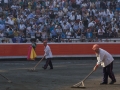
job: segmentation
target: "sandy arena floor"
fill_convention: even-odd
[[[30,72],[29,69],[35,66],[35,64],[39,61],[0,61],[0,73],[12,81],[14,83],[8,83],[6,79],[1,76],[0,77],[0,90],[120,90],[120,60],[118,60],[114,61],[114,71],[117,81],[114,85],[99,85],[100,82],[102,82],[102,69],[100,66],[97,71],[92,73],[89,77],[84,83],[86,88],[71,88],[71,86],[81,81],[91,72],[96,62],[96,60],[53,60],[54,69],[53,70],[49,70],[49,66],[47,70],[43,70],[42,68],[43,64],[44,66],[45,60],[39,64],[37,68],[36,67],[37,72]],[[109,81],[110,83],[110,78]]]

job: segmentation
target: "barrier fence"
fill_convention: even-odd
[[[88,43],[48,43],[51,48],[53,55],[53,57],[95,57],[95,54],[93,50],[92,51],[92,46],[95,44],[97,44],[95,43],[91,43],[87,42]],[[28,43],[27,44],[25,43],[23,44],[19,43],[14,43],[16,44],[12,43],[11,44],[9,43],[5,43],[7,44],[2,43],[4,44],[0,44],[0,58],[10,58],[8,59],[13,58],[27,58],[27,55],[29,47],[32,44]],[[106,42],[108,43],[97,43],[98,44],[100,45],[100,47],[106,50],[111,53],[114,57],[120,57],[120,43],[116,42],[114,43]],[[37,44],[39,43],[37,43],[36,51],[37,57],[43,57],[44,53],[44,47],[42,43]]]

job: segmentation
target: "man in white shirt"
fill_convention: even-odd
[[[93,69],[95,71],[98,67],[100,65],[100,63],[103,68],[103,82],[99,84],[101,85],[109,83],[108,82],[108,75],[111,80],[112,81],[108,84],[114,84],[116,81],[113,71],[112,72],[113,67],[113,63],[114,59],[110,53],[109,53],[105,50],[99,47],[100,46],[96,44],[94,45],[93,45],[92,49],[95,51],[97,59],[97,62]]]
[[[72,21],[76,20],[75,19],[75,14],[73,12],[72,15],[70,15],[69,19]]]
[[[78,8],[80,8],[80,3],[81,5],[82,0],[76,0],[77,9]]]
[[[61,9],[59,12],[58,10],[58,15],[59,17],[63,17],[64,15],[64,13]]]
[[[94,22],[96,21],[91,21],[88,25],[88,27],[94,27],[96,23]]]
[[[12,10],[16,10],[17,9],[17,5],[13,4],[11,7]]]
[[[50,69],[53,69],[53,67],[51,59],[53,56],[52,57],[52,52],[48,44],[47,43],[46,39],[44,42],[43,40],[44,50],[45,54],[44,55],[45,60],[46,58],[46,62],[45,65],[41,68],[46,69],[47,69],[48,65],[50,66]]]
[[[68,11],[68,8],[67,7],[63,7],[63,11],[66,15]]]
[[[19,29],[19,30],[23,31],[26,27],[24,23],[22,22],[20,22]]]
[[[9,0],[4,0],[4,7],[8,6]]]
[[[7,17],[8,19],[8,24],[13,26],[14,24],[13,16]]]

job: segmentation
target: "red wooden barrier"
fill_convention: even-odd
[[[73,56],[77,56],[75,55],[81,56],[86,55],[84,56],[92,55],[90,56],[94,55],[93,56],[95,55],[93,49],[92,51],[92,46],[96,43],[62,43],[64,44],[58,43],[48,43],[51,48],[53,55],[53,56],[57,57],[55,56],[62,56],[60,57],[64,56],[68,57]],[[22,56],[26,57],[27,55],[30,44],[0,44],[0,58],[3,57],[1,58],[12,57],[10,56],[15,57],[24,57]],[[120,54],[120,43],[97,43],[101,46],[100,47],[106,50],[112,54],[115,55],[119,56]],[[37,44],[37,46],[36,50],[37,56],[43,56],[44,54],[44,48],[43,44]]]

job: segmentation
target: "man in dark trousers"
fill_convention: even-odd
[[[101,48],[100,48],[98,44],[93,45],[93,48],[91,48],[95,51],[97,59],[97,62],[93,69],[95,71],[98,67],[100,65],[100,63],[103,68],[103,82],[99,84],[101,85],[109,83],[108,82],[108,75],[110,77],[111,81],[109,84],[114,84],[116,81],[113,71],[112,72],[113,67],[113,63],[114,59],[110,53],[109,53],[105,50]]]
[[[44,55],[45,60],[46,58],[46,62],[45,65],[41,68],[46,69],[47,69],[48,65],[50,66],[50,69],[53,69],[53,67],[51,59],[53,56],[52,57],[52,52],[48,44],[47,43],[46,39],[44,42],[43,40],[44,50],[45,54]]]

